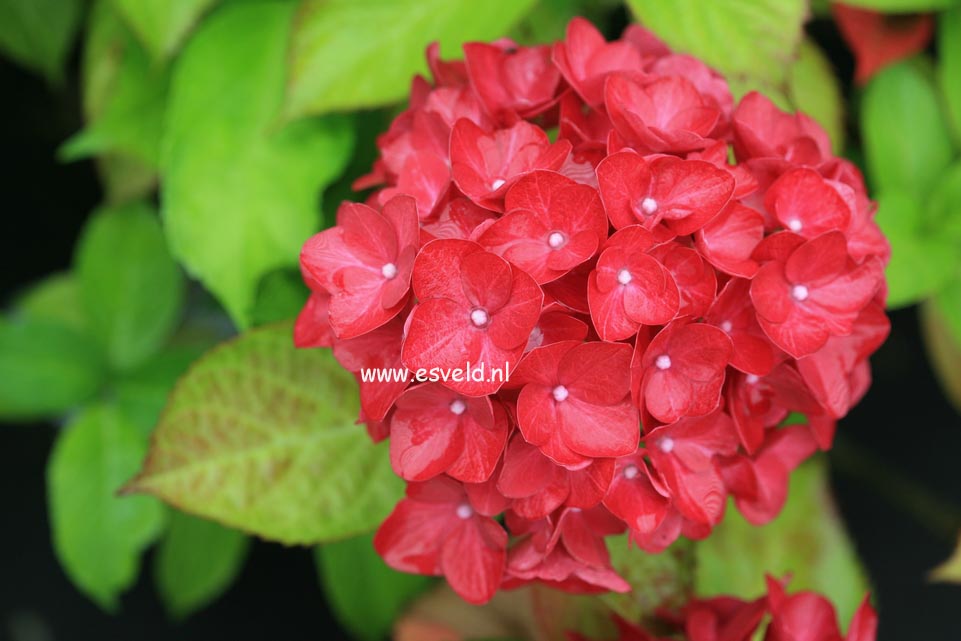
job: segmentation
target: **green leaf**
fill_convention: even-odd
[[[789,68],[787,81],[790,100],[795,108],[808,114],[824,127],[831,139],[833,149],[838,153],[843,149],[845,136],[844,125],[844,104],[835,69],[830,60],[812,39],[804,38],[798,51],[798,60]]]
[[[250,539],[241,532],[224,527],[216,523],[174,511],[171,516],[168,528],[158,547],[154,565],[156,584],[168,611],[175,618],[183,618],[203,608],[217,599],[233,582],[243,567],[249,549]]]
[[[949,237],[956,243],[961,244],[961,161],[957,161],[940,176],[931,193],[927,204],[925,220],[925,228],[932,233],[942,234]]]
[[[127,419],[137,426],[146,437],[152,432],[178,378],[187,370],[191,363],[199,358],[204,350],[198,346],[188,345],[167,348],[152,357],[145,363],[134,370],[126,373],[114,385],[113,391],[116,403]]]
[[[113,0],[114,5],[132,27],[140,39],[150,52],[154,60],[163,61],[174,55],[190,31],[205,12],[211,8],[218,0]]]
[[[674,49],[694,55],[728,76],[732,82],[748,82],[775,87],[783,85],[786,71],[794,60],[803,35],[802,28],[807,12],[806,0],[726,0],[722,2],[705,2],[701,0],[674,0],[670,2],[645,0],[628,0],[627,4],[643,25],[652,30]]]
[[[164,141],[163,213],[166,230],[175,254],[221,301],[239,327],[249,326],[257,286],[262,276],[274,269],[296,265],[302,243],[316,230],[319,222],[318,196],[322,186],[336,178],[350,157],[352,133],[341,118],[303,120],[280,129],[277,119],[283,92],[287,43],[294,5],[290,3],[236,3],[225,5],[203,22],[180,56],[172,82]]]
[[[120,369],[128,369],[141,363],[160,348],[169,336],[179,320],[184,300],[184,278],[168,251],[158,220],[148,205],[137,203],[97,212],[87,224],[78,245],[75,263],[83,300],[94,331],[105,345],[110,363]]]
[[[47,469],[48,497],[54,548],[67,574],[77,587],[104,609],[115,611],[118,605],[118,596],[135,582],[138,573],[140,553],[159,535],[163,525],[162,505],[150,497],[117,497],[116,492],[136,469],[146,449],[146,441],[134,426],[125,421],[117,410],[109,406],[98,405],[89,408],[74,419],[57,438]]]
[[[866,88],[861,107],[862,136],[864,143],[868,173],[875,189],[885,191],[898,190],[919,198],[926,197],[934,183],[951,161],[954,153],[951,145],[948,127],[941,109],[939,96],[933,83],[921,68],[909,61],[885,68],[873,77]]]
[[[21,317],[64,325],[81,333],[86,333],[89,328],[89,322],[83,310],[78,280],[73,273],[61,272],[47,277],[34,285],[20,296],[14,303],[15,313]]]
[[[725,594],[752,600],[765,592],[764,577],[767,573],[779,578],[791,573],[790,591],[814,590],[827,596],[837,606],[841,621],[849,621],[867,591],[867,585],[854,550],[833,503],[827,476],[825,461],[821,458],[804,464],[792,474],[788,500],[781,514],[769,524],[759,527],[750,524],[730,505],[724,520],[708,538],[695,546],[696,558],[695,593],[704,598]]]
[[[888,289],[888,308],[896,308],[912,304],[938,291],[956,274],[958,265],[961,260],[961,249],[956,241],[942,233],[927,229],[925,223],[926,210],[915,197],[903,191],[883,191],[878,197],[878,210],[876,220],[889,240],[892,250],[891,260],[886,269]]]
[[[156,170],[159,160],[160,136],[168,85],[167,71],[152,65],[147,54],[108,2],[103,1],[94,5],[83,60],[84,103],[87,126],[65,142],[58,154],[64,161],[72,161],[108,152],[130,157]]]
[[[130,484],[129,490],[153,493],[179,508],[267,538],[289,544],[310,544],[329,541],[369,531],[385,517],[402,494],[403,484],[392,472],[385,443],[371,445],[363,427],[354,424],[359,406],[355,379],[335,361],[329,350],[298,350],[293,347],[290,324],[253,330],[216,349],[196,363],[176,387],[155,433],[144,469]]]
[[[920,317],[922,334],[929,362],[945,395],[957,410],[961,413],[961,306],[961,281],[956,281],[951,287],[934,299],[925,301],[920,307]]]
[[[255,307],[252,313],[252,322],[256,326],[295,318],[298,314],[309,296],[309,291],[305,284],[299,271],[295,270],[278,270],[269,274],[263,278],[258,289]]]
[[[319,546],[315,550],[315,561],[327,599],[340,623],[359,641],[379,641],[387,637],[395,620],[412,598],[424,591],[433,582],[429,577],[400,573],[388,567],[373,548],[373,535],[369,534]]]
[[[937,567],[930,573],[929,577],[931,581],[961,584],[961,538],[959,538],[959,542],[950,558],[945,561]]]
[[[97,168],[105,193],[104,200],[106,204],[111,205],[121,204],[144,198],[153,193],[158,183],[157,169],[133,157],[122,153],[105,152],[96,159]]]
[[[81,0],[3,0],[0,4],[0,51],[26,67],[44,74],[51,83],[58,85],[63,81],[63,69],[82,15],[83,6]]]
[[[96,343],[83,334],[59,321],[24,318],[17,320],[0,319],[0,416],[7,419],[31,419],[58,415],[85,401],[98,391],[105,376],[104,360]]]
[[[961,5],[961,0],[845,0],[845,5],[861,7],[887,13],[904,13],[936,11]]]
[[[607,537],[607,546],[610,553],[612,566],[631,586],[631,591],[625,594],[611,593],[605,594],[600,598],[619,615],[630,621],[651,623],[656,620],[655,611],[659,608],[678,608],[684,605],[691,593],[694,579],[694,545],[688,540],[680,540],[661,554],[648,554],[629,543],[627,533],[616,537]]]
[[[961,144],[961,2],[955,8],[940,15],[937,22],[938,26],[937,42],[939,57],[937,67],[937,74],[947,113],[955,138],[956,143]]]
[[[502,37],[534,4],[534,0],[488,0],[481,2],[466,0],[371,0],[360,3],[350,0],[304,0],[297,14],[291,41],[290,69],[285,114],[290,118],[311,114],[376,106],[401,100],[407,95],[412,77],[427,70],[424,51],[429,42],[439,41],[443,55],[459,57],[462,43],[475,40],[487,41]]]
[[[961,346],[961,273],[956,273],[955,277],[947,286],[937,293],[934,299],[935,304],[955,342]]]

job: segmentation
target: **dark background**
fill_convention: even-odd
[[[837,447],[830,453],[832,476],[840,508],[869,573],[881,615],[879,641],[955,641],[961,638],[961,586],[927,583],[926,573],[949,556],[955,544],[950,526],[961,525],[957,515],[961,509],[961,418],[943,397],[926,360],[914,309],[892,313],[892,336],[873,359],[875,382],[865,400],[841,423]],[[297,641],[304,639],[335,641],[346,638],[333,623],[320,591],[309,551],[257,542],[238,581],[220,600],[182,624],[169,621],[152,586],[149,554],[137,587],[124,596],[118,616],[105,614],[72,587],[53,555],[46,515],[44,470],[57,426],[39,424],[0,427],[0,641],[217,640],[221,639]],[[58,145],[81,126],[78,86],[52,90],[40,79],[0,59],[0,129],[4,162],[2,186],[0,304],[6,305],[18,289],[54,271],[69,268],[74,243],[89,212],[101,201],[100,189],[92,162],[60,165],[53,156]],[[830,23],[815,22],[810,31],[836,62],[843,78],[850,78],[852,63]],[[76,83],[76,55],[69,80]]]

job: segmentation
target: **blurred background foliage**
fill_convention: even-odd
[[[82,110],[83,126],[58,143],[58,162],[95,164],[102,197],[77,238],[70,267],[31,283],[15,283],[0,323],[0,417],[11,423],[56,425],[45,476],[51,547],[74,587],[107,612],[118,613],[124,593],[138,582],[145,551],[152,548],[150,576],[170,618],[184,619],[217,599],[243,570],[253,534],[269,540],[311,545],[328,607],[350,638],[372,641],[385,637],[412,598],[434,588],[434,581],[394,573],[372,551],[369,534],[403,490],[383,456],[352,423],[357,412],[353,381],[326,353],[293,351],[287,326],[307,297],[296,267],[300,245],[313,233],[330,224],[340,200],[360,198],[349,187],[375,160],[375,139],[401,109],[413,74],[426,73],[425,46],[439,40],[444,57],[458,57],[461,43],[507,36],[527,45],[560,39],[570,17],[584,14],[612,38],[636,18],[676,49],[696,55],[726,74],[737,95],[759,88],[785,109],[807,111],[830,132],[834,145],[864,169],[894,252],[888,271],[891,309],[919,305],[924,348],[947,397],[961,410],[961,5],[958,0],[849,0],[848,4],[885,14],[854,25],[882,39],[911,33],[913,45],[854,83],[852,64],[878,57],[868,41],[840,37],[837,8],[823,0],[484,0],[0,0],[0,51],[15,64],[44,78],[49,102]],[[753,528],[731,515],[710,541],[656,558],[612,548],[619,569],[636,587],[635,594],[589,601],[533,593],[578,624],[595,620],[599,606],[640,618],[664,601],[686,593],[756,595],[764,572],[794,573],[794,588],[816,588],[833,596],[847,621],[865,588],[865,577],[831,498],[825,459],[799,471],[786,512],[765,528]],[[939,535],[957,531],[958,511],[895,471],[893,504]],[[504,617],[495,602],[472,630],[555,639],[557,622],[490,623]],[[862,451],[842,442],[833,464],[871,485],[879,476]],[[443,613],[473,622],[435,592],[405,625]],[[9,619],[7,634],[16,640],[38,639],[36,622]],[[40,218],[32,230],[58,225],[57,212],[12,211],[7,215]],[[927,407],[913,412],[918,423],[899,426],[899,438],[912,439],[925,427]],[[961,581],[958,558],[935,572],[939,580]],[[882,637],[894,631],[881,590]],[[895,314],[895,341],[913,317]],[[231,430],[208,418],[229,415]],[[294,460],[293,474],[272,473]]]

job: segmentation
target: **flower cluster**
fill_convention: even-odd
[[[679,639],[690,641],[748,641],[759,638],[769,641],[875,641],[877,630],[877,615],[867,599],[863,601],[850,622],[846,635],[841,635],[834,606],[821,595],[811,592],[786,593],[784,584],[768,578],[768,594],[754,601],[748,602],[732,597],[720,597],[702,600],[692,600],[677,614],[663,613],[662,624],[678,632],[667,637],[660,637],[621,619],[615,619],[619,634],[616,641],[673,641]],[[577,634],[568,634],[569,641],[587,641]],[[764,622],[763,635],[757,632]]]
[[[335,226],[312,237],[302,249],[302,272],[313,293],[294,327],[301,347],[330,346],[343,367],[452,371],[472,365],[509,368],[508,380],[360,381],[361,417],[375,441],[390,437],[390,461],[409,489],[374,541],[387,564],[404,571],[443,576],[467,601],[484,602],[498,589],[538,581],[581,593],[629,589],[610,565],[604,537],[625,531],[642,550],[660,552],[680,536],[703,539],[722,518],[729,496],[749,521],[762,524],[780,511],[791,471],[817,449],[831,446],[835,422],[866,392],[870,377],[867,358],[887,336],[882,270],[890,249],[876,224],[861,174],[852,163],[832,155],[827,135],[811,118],[784,113],[756,92],[735,103],[723,78],[695,58],[673,53],[650,33],[634,25],[617,42],[607,42],[588,22],[576,18],[555,46],[521,47],[509,41],[464,46],[465,61],[442,61],[435,45],[426,52],[433,79],[415,78],[408,108],[379,139],[380,158],[356,188],[376,188],[365,204],[343,203]],[[784,426],[790,413],[804,413],[808,423]]]

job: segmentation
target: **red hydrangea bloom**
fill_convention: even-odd
[[[507,193],[505,201],[506,215],[494,221],[477,236],[478,243],[526,271],[540,284],[555,280],[595,255],[607,238],[608,219],[596,190],[586,185],[580,184],[555,172],[535,171],[521,178]]]
[[[728,596],[721,596],[708,599],[692,599],[677,612],[660,611],[659,629],[668,631],[668,637],[656,636],[643,628],[616,616],[614,622],[618,631],[617,641],[666,641],[670,639],[686,641],[746,641],[762,638],[766,641],[875,641],[877,633],[877,614],[866,597],[849,623],[847,635],[842,636],[834,606],[822,595],[808,591],[787,594],[783,583],[767,577],[767,594],[751,602]],[[568,632],[568,641],[588,641],[584,636]]]
[[[426,483],[408,485],[407,498],[401,501],[376,534],[373,545],[389,565],[407,572],[431,575],[443,575],[455,591],[466,600],[473,603],[483,603],[490,599],[499,586],[503,575],[506,556],[507,534],[496,521],[475,511],[461,485],[443,476]]]
[[[827,133],[808,115],[784,113],[763,95],[751,93],[735,103],[724,77],[691,56],[673,53],[651,33],[635,25],[611,43],[584,19],[574,19],[563,42],[527,48],[508,40],[465,45],[465,60],[441,61],[436,44],[426,51],[431,78],[415,78],[408,107],[377,140],[381,156],[355,186],[372,190],[364,204],[342,204],[336,226],[306,241],[301,268],[311,294],[294,327],[294,342],[304,348],[331,347],[338,361],[359,379],[361,415],[373,440],[389,439],[392,466],[408,483],[408,493],[378,532],[375,545],[388,564],[400,570],[445,576],[457,592],[475,603],[489,599],[496,590],[540,581],[575,593],[628,589],[610,565],[604,538],[620,533],[648,554],[662,552],[678,538],[704,539],[722,519],[729,500],[752,523],[765,523],[781,511],[792,471],[816,450],[830,448],[837,423],[866,392],[870,382],[869,357],[887,336],[883,267],[890,254],[859,170],[833,154]],[[691,607],[687,635],[698,641],[734,641],[744,625],[756,627],[758,607],[783,621],[770,629],[787,641],[793,600],[770,607],[714,600]],[[792,412],[806,415],[806,424],[784,426]],[[370,368],[389,369],[393,379],[371,377]]]
[[[766,263],[753,279],[750,292],[762,328],[773,343],[795,358],[800,358],[814,353],[824,346],[830,336],[849,336],[859,314],[875,296],[883,281],[883,264],[875,256],[857,265],[848,255],[845,236],[839,231],[831,231],[805,242],[791,238],[778,257]]]
[[[341,339],[352,338],[376,329],[398,314],[406,306],[412,268],[419,242],[416,205],[411,197],[398,196],[384,205],[381,213],[365,205],[345,203],[338,212],[338,225],[311,238],[304,246],[301,257],[302,267],[312,281],[329,294],[328,320],[334,334]]]
[[[408,390],[396,400],[396,408],[390,420],[391,460],[397,474],[408,481],[424,481],[445,472],[453,478],[466,482],[481,483],[489,478],[504,449],[507,433],[507,417],[499,404],[492,404],[488,397],[471,398],[462,396],[437,383],[429,383]]]
[[[413,287],[418,303],[410,313],[402,354],[403,363],[411,370],[442,368],[449,370],[466,369],[475,365],[513,369],[523,352],[540,313],[543,293],[528,274],[473,242],[456,240],[436,240],[424,246],[414,264]],[[480,396],[494,392],[503,384],[503,380],[452,380],[443,382],[450,388],[467,395]]]
[[[900,60],[908,58],[925,50],[934,33],[935,23],[934,14],[893,15],[832,1],[831,9],[841,34],[852,50],[856,58],[855,83],[864,84],[879,70]]]
[[[508,386],[520,388],[517,403],[517,426],[526,441],[540,448],[544,454],[559,464],[576,468],[589,464],[592,459],[614,457],[629,454],[637,448],[640,433],[637,409],[630,400],[630,381],[621,375],[630,365],[631,347],[620,343],[563,341],[535,349],[526,355],[512,376]]]

